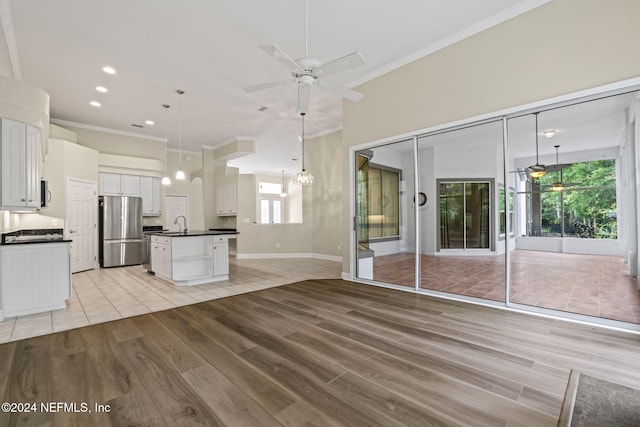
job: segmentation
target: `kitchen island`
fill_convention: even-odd
[[[151,235],[150,263],[147,271],[178,286],[190,286],[222,281],[229,279],[229,256],[228,237],[237,233],[230,230],[218,231],[190,230],[186,232],[170,232],[164,231],[147,233]]]

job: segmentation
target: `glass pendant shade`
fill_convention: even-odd
[[[176,172],[176,179],[179,180],[184,180],[185,178],[185,173],[181,169]]]
[[[563,191],[565,187],[563,183],[561,182],[557,182],[553,184],[551,188],[554,191]]]
[[[306,185],[311,185],[314,183],[314,179],[313,175],[308,172],[304,169],[302,171],[298,173],[294,179],[295,184]]]
[[[171,185],[171,181],[169,177],[165,175],[162,179],[161,183],[166,186]]]

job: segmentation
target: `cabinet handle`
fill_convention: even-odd
[[[22,202],[25,202],[27,200],[25,199],[21,199]]]

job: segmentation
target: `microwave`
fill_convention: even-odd
[[[46,180],[41,180],[40,183],[40,207],[43,208],[49,207],[48,206],[51,199],[51,195],[48,189],[48,181]]]

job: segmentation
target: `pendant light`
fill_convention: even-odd
[[[166,186],[171,185],[171,181],[168,175],[168,150],[165,150],[165,173],[162,179],[161,183]],[[165,110],[165,140],[168,148],[168,134],[167,130],[168,122],[168,110],[171,106],[167,104],[162,104],[162,106]]]
[[[312,185],[314,182],[314,177],[310,173],[305,170],[304,155],[304,143],[305,139],[304,134],[304,121],[305,113],[300,113],[302,120],[302,130],[301,134],[302,150],[302,170],[298,173],[294,179],[294,183],[296,183],[304,186],[308,185]]]
[[[545,166],[539,163],[538,152],[538,112],[534,113],[535,119],[535,128],[536,150],[536,165],[529,166],[530,172],[530,176],[535,179],[542,177],[546,174],[546,170]]]
[[[287,197],[287,193],[285,187],[285,179],[284,170],[282,170],[282,178],[281,191],[280,196],[283,197]]]
[[[556,165],[560,170],[560,180],[553,183],[551,189],[554,191],[562,191],[566,188],[563,182],[562,172],[562,168],[559,168],[559,157],[558,153],[559,145],[555,145],[554,147],[556,151]]]
[[[181,96],[185,92],[181,90],[176,90],[179,96],[179,115],[180,113],[179,122],[179,167],[176,173],[176,180],[185,180],[185,174],[183,170],[181,165],[182,157],[182,107]]]

